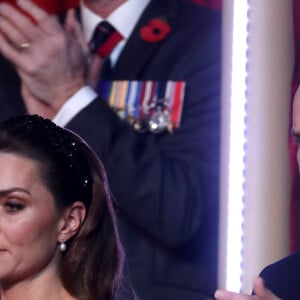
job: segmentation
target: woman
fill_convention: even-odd
[[[111,300],[117,290],[121,274],[123,255],[119,240],[109,189],[103,167],[91,149],[76,135],[69,131],[59,127],[50,121],[37,116],[24,115],[12,118],[0,125],[0,267],[1,299],[23,299],[67,300],[71,299],[86,300]]]

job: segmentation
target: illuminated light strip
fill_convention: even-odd
[[[247,33],[249,5],[247,0],[235,0],[233,6],[232,66],[231,77],[230,118],[229,155],[228,208],[227,224],[226,275],[226,289],[237,292],[241,291],[243,270],[242,271],[243,255],[243,225],[244,219],[243,215],[244,203],[244,189],[245,179],[244,175],[245,169],[245,151],[246,139],[245,135],[246,127],[245,121],[247,113],[246,108],[247,99],[246,95],[247,87],[246,83],[247,75],[247,52],[248,48],[247,41]]]

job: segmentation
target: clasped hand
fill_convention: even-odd
[[[61,25],[56,16],[47,13],[29,0],[18,0],[17,3],[21,10],[7,3],[0,3],[0,53],[14,64],[21,79],[22,83],[22,93],[29,113],[44,111],[47,117],[52,117],[73,94],[85,85],[87,46],[73,10],[67,13],[65,25]],[[25,14],[21,12],[23,10]]]

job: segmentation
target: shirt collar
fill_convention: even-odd
[[[150,0],[127,0],[109,15],[106,19],[115,29],[120,32],[126,41],[134,29],[139,19],[147,5],[149,4]],[[82,22],[83,32],[88,42],[91,38],[94,30],[98,23],[105,19],[96,14],[84,5],[83,1],[81,1],[81,18]]]

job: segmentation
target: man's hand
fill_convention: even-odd
[[[222,290],[218,290],[215,294],[215,298],[218,300],[280,300],[279,298],[275,296],[272,292],[267,289],[264,285],[263,279],[259,277],[255,279],[253,288],[255,295],[252,296],[244,294],[230,292]]]
[[[69,12],[67,16],[66,29],[61,26],[56,16],[50,15],[29,0],[20,0],[16,2],[26,15],[12,5],[5,3],[0,3],[0,52],[15,65],[22,81],[22,93],[25,98],[26,106],[31,113],[42,113],[38,109],[48,107],[49,114],[55,114],[68,99],[82,87],[85,85],[85,79],[87,48],[82,36],[78,39],[80,26],[75,22],[74,12]],[[44,102],[37,105],[36,101]]]
[[[25,105],[28,113],[31,114],[38,114],[45,118],[52,119],[53,119],[57,112],[48,104],[45,102],[37,98],[33,95],[28,87],[23,83],[22,82],[21,91],[23,99],[25,99]]]

